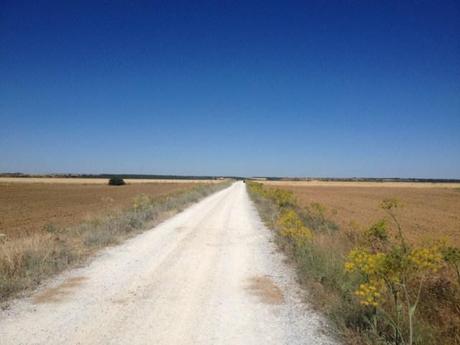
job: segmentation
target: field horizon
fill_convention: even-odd
[[[0,343],[48,345],[77,344],[235,345],[460,345],[460,1],[239,1],[8,1],[0,1],[0,119]]]

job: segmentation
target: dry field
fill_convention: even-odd
[[[78,183],[73,179],[59,179],[72,182],[67,184],[62,182],[50,183],[50,180],[54,181],[58,179],[41,179],[39,180],[46,183],[25,183],[22,178],[20,183],[8,182],[0,182],[0,233],[6,234],[10,238],[21,237],[42,230],[45,225],[52,224],[59,227],[79,224],[90,217],[99,216],[115,209],[121,209],[132,205],[132,199],[141,193],[155,197],[182,190],[195,186],[196,182],[182,181],[174,183],[170,182],[142,183],[129,184],[121,187],[106,185],[107,180],[103,180],[104,184],[92,181],[87,185],[88,180],[84,179],[85,184]]]
[[[36,183],[59,184],[99,184],[104,185],[108,183],[108,179],[104,178],[64,178],[58,177],[54,178],[44,177],[0,177],[0,183]],[[127,184],[142,184],[151,183],[155,184],[162,183],[171,183],[176,184],[183,183],[187,184],[194,183],[218,183],[223,181],[221,180],[203,180],[169,179],[124,179]]]
[[[272,189],[256,184],[249,184],[251,193],[264,221],[276,231],[279,246],[296,265],[299,281],[306,285],[310,302],[325,313],[338,328],[346,344],[418,344],[429,345],[460,344],[460,270],[460,259],[458,246],[460,242],[460,188],[443,188],[419,185],[414,186],[381,183],[377,184],[359,183],[315,185],[283,181],[282,183],[267,183]],[[379,225],[364,233],[370,226],[383,218],[389,218],[396,213],[405,234],[404,240],[397,237],[396,227],[388,220],[390,226],[386,229]],[[394,207],[395,203],[387,203],[387,213],[380,209],[381,202],[386,199],[399,199],[401,207]],[[450,240],[450,245],[431,245],[430,240],[444,239]],[[293,202],[289,193],[282,193],[279,189],[293,192],[297,200]],[[330,220],[341,225],[338,232],[336,227]],[[387,230],[391,238],[386,238]]]
[[[123,186],[109,186],[105,184],[51,183],[9,183],[0,183],[0,272],[0,308],[4,308],[2,303],[24,291],[30,291],[47,278],[66,269],[84,262],[99,250],[105,247],[121,243],[126,239],[141,233],[219,189],[225,188],[228,184],[180,183],[166,183],[130,184]]]
[[[314,202],[324,205],[327,210],[327,216],[336,222],[344,229],[353,228],[350,224],[355,223],[364,228],[385,216],[385,212],[378,207],[382,199],[395,198],[401,201],[403,208],[399,210],[400,219],[408,238],[416,242],[425,240],[447,238],[455,245],[460,245],[460,186],[455,184],[407,183],[328,182],[327,182],[263,182],[266,184],[293,191],[297,197],[300,205],[307,206]]]
[[[266,181],[262,180],[256,182],[261,182],[268,185],[275,186],[307,186],[314,187],[312,186],[331,187],[383,187],[406,188],[447,188],[451,189],[460,188],[460,183],[454,183],[413,182],[372,182],[344,181],[322,181],[318,180],[302,181]]]

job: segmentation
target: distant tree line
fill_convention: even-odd
[[[306,177],[254,177],[249,179],[259,180],[276,181],[325,181],[348,182],[418,182],[441,183],[459,183],[460,179],[442,179],[420,178],[380,178],[360,177],[342,178],[324,177],[326,178]]]
[[[177,179],[184,180],[182,179],[191,180],[207,180],[230,179],[234,179],[239,180],[244,179],[243,177],[231,176],[206,176],[184,175],[165,175],[143,174],[110,174],[106,173],[100,174],[56,174],[28,174],[17,172],[11,173],[0,173],[0,177],[25,177],[68,178],[100,178],[109,179],[114,177],[118,177],[124,179],[164,179],[173,180]]]

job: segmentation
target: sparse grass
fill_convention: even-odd
[[[97,250],[106,246],[119,243],[123,240],[155,225],[195,202],[210,194],[227,186],[227,182],[220,184],[200,184],[191,188],[160,197],[152,197],[145,195],[140,195],[134,199],[132,206],[124,210],[118,210],[105,216],[91,219],[75,226],[59,228],[50,223],[46,225],[44,231],[33,233],[29,236],[2,240],[0,244],[0,301],[4,301],[15,296],[20,292],[34,288],[44,279],[65,269],[84,261]]]
[[[339,227],[326,217],[327,211],[321,204],[311,204],[307,207],[299,207],[295,193],[284,189],[276,192],[259,184],[248,183],[249,191],[266,225],[275,230],[277,244],[288,254],[297,270],[299,279],[307,288],[310,303],[323,312],[329,318],[337,335],[347,344],[379,344],[460,345],[460,282],[457,278],[460,255],[458,248],[427,243],[420,247],[409,243],[403,245],[407,248],[402,250],[396,223],[394,228],[388,227],[389,223],[378,222],[363,232]],[[280,220],[287,209],[296,213],[313,235],[310,241],[298,241],[287,235]],[[276,195],[284,195],[283,199],[291,200],[289,205],[280,205]],[[395,204],[386,202],[383,206],[393,213]],[[392,323],[386,315],[397,315],[397,323]],[[364,256],[350,256],[353,251]],[[291,221],[296,229],[299,225]],[[345,268],[347,262],[349,273]],[[392,298],[396,296],[396,304]],[[407,296],[402,292],[407,290]]]
[[[10,239],[26,237],[38,232],[46,232],[48,226],[56,228],[67,228],[81,223],[91,218],[102,217],[115,211],[128,209],[131,205],[134,197],[142,193],[150,197],[160,197],[172,193],[191,188],[201,184],[193,183],[164,183],[160,182],[140,184],[141,183],[128,184],[119,188],[107,185],[107,178],[105,184],[51,183],[0,183],[0,233],[4,234]]]

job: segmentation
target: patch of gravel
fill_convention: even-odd
[[[251,213],[254,221],[254,225],[263,236],[265,240],[262,249],[264,253],[263,257],[267,260],[267,265],[270,269],[271,273],[270,277],[277,286],[283,291],[284,303],[278,306],[277,312],[280,320],[286,324],[286,344],[300,344],[337,345],[341,343],[332,336],[333,331],[329,326],[326,320],[316,311],[311,308],[306,301],[308,292],[299,286],[295,270],[287,261],[286,255],[278,249],[273,237],[273,231],[267,228],[260,218],[257,209],[251,200]]]

